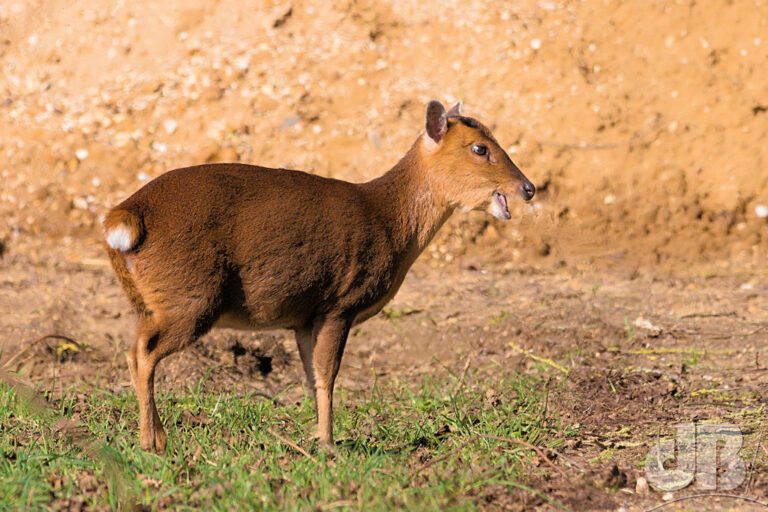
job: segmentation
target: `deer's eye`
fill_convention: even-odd
[[[472,152],[477,155],[480,156],[485,156],[487,153],[488,149],[486,146],[479,144],[473,144],[471,148]]]

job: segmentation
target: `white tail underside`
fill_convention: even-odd
[[[134,246],[134,242],[128,229],[124,225],[120,225],[107,232],[106,240],[108,245],[113,249],[120,251],[128,251]]]

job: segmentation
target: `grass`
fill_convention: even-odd
[[[109,510],[138,504],[150,509],[194,510],[204,506],[211,510],[255,509],[278,510],[334,509],[349,510],[475,510],[491,499],[515,503],[532,492],[525,484],[532,476],[548,472],[548,466],[533,465],[535,453],[525,446],[481,436],[488,435],[524,441],[542,447],[556,448],[570,432],[555,418],[546,418],[544,380],[534,376],[516,376],[494,381],[492,391],[470,374],[456,392],[456,380],[426,379],[415,388],[393,379],[366,393],[336,392],[335,430],[338,438],[335,457],[313,445],[314,412],[311,400],[283,406],[258,396],[237,396],[204,392],[202,384],[159,396],[159,405],[169,438],[169,450],[164,457],[142,452],[137,445],[137,405],[132,391],[115,394],[101,389],[85,394],[72,390],[50,405],[26,396],[24,390],[0,383],[0,510],[41,510],[65,508],[81,500],[89,508]],[[280,440],[279,436],[309,451],[307,456]]]

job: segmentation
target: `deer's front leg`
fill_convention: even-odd
[[[344,348],[351,324],[348,320],[340,318],[325,317],[316,320],[314,325],[315,343],[313,351],[313,364],[315,372],[316,402],[318,425],[318,437],[321,443],[333,447],[332,416],[333,394],[334,383],[339,369]]]

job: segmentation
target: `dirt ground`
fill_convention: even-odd
[[[481,378],[491,379],[505,372],[542,372],[549,376],[551,415],[574,427],[579,433],[558,453],[573,479],[571,483],[555,479],[530,485],[577,510],[616,509],[641,510],[662,502],[662,491],[639,497],[635,492],[637,479],[646,476],[642,464],[656,441],[672,438],[679,422],[732,422],[744,433],[744,457],[756,466],[749,496],[768,502],[768,482],[764,474],[768,454],[763,450],[751,458],[763,431],[768,331],[768,272],[764,269],[712,271],[704,275],[682,276],[559,269],[525,265],[510,271],[495,265],[449,270],[432,268],[423,261],[411,272],[392,306],[352,333],[345,355],[338,385],[349,390],[371,390],[376,379],[396,377],[417,384],[424,375],[449,376],[470,367]],[[13,353],[43,334],[56,333],[70,336],[85,348],[79,350],[60,339],[44,340],[27,351],[10,367],[58,396],[69,383],[118,391],[131,387],[122,352],[132,338],[132,324],[125,299],[104,259],[70,263],[54,248],[51,259],[35,261],[22,254],[5,258],[0,299],[6,313],[0,329],[5,348]],[[161,366],[158,381],[161,389],[184,388],[204,378],[210,392],[258,390],[280,395],[287,404],[304,396],[298,354],[291,335],[279,331],[254,334],[219,329],[187,351],[170,357]],[[721,510],[711,498],[695,507],[699,510]],[[523,509],[545,504],[533,496]],[[749,510],[740,502],[732,510]],[[640,318],[648,327],[636,326]],[[684,490],[674,496],[694,494]]]
[[[679,423],[723,421],[740,426],[749,452],[757,446],[763,424],[768,330],[768,4],[763,0],[625,1],[417,2],[335,1],[327,3],[178,0],[121,2],[14,0],[0,4],[0,346],[5,359],[47,333],[66,335],[87,348],[76,351],[62,339],[46,340],[29,349],[12,365],[34,382],[62,387],[71,382],[120,390],[130,385],[122,353],[132,340],[132,317],[100,247],[99,215],[152,178],[172,168],[215,160],[296,168],[352,181],[374,178],[395,163],[420,132],[427,100],[464,101],[466,112],[484,121],[539,190],[533,204],[514,204],[512,223],[500,223],[479,212],[455,215],[418,262],[388,311],[357,328],[348,344],[339,384],[347,389],[369,389],[377,375],[411,378],[470,367],[488,375],[509,370],[552,374],[552,410],[578,426],[578,441],[560,452],[575,482],[552,480],[529,484],[579,510],[594,508],[642,510],[663,502],[663,492],[635,493],[645,456],[659,437],[670,439]],[[294,341],[283,332],[248,335],[223,330],[162,364],[159,385],[185,387],[213,368],[207,386],[302,393]],[[767,452],[759,450],[749,496],[768,502]],[[744,510],[747,504],[707,499],[706,507]]]

